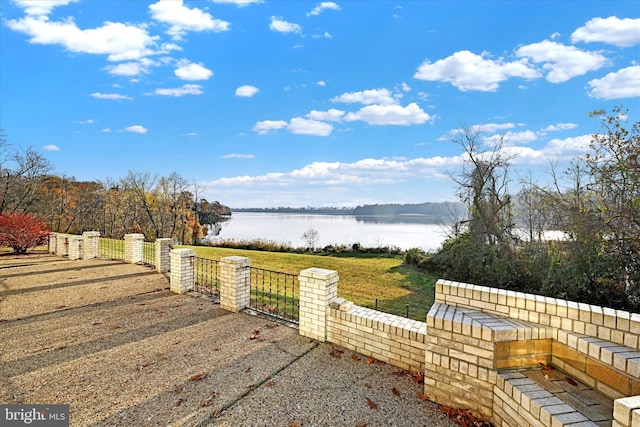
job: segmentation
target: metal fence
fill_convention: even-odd
[[[219,269],[219,261],[211,259],[199,257],[194,257],[194,291],[213,298],[215,302],[219,302],[219,296],[220,298],[218,273]]]
[[[125,244],[124,240],[111,239],[105,238],[99,238],[98,258],[102,258],[111,259],[124,260],[125,256]]]
[[[143,263],[149,265],[155,265],[155,243],[151,242],[143,242]]]
[[[251,267],[250,270],[250,292],[251,296],[249,308],[260,313],[296,324],[299,323],[299,284],[297,275]]]

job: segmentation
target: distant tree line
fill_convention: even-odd
[[[230,209],[216,201],[210,202],[200,197],[198,187],[175,172],[167,176],[155,176],[148,173],[129,172],[127,176],[116,181],[110,179],[94,182],[78,181],[74,178],[54,174],[48,161],[33,149],[16,149],[9,144],[3,133],[0,140],[0,214],[29,214],[42,220],[50,231],[75,234],[90,230],[98,230],[104,237],[121,238],[127,233],[136,232],[144,233],[146,239],[151,240],[162,237],[174,238],[186,244],[195,244],[207,234],[204,225],[221,221],[231,215]]]
[[[468,128],[452,138],[461,147],[467,160],[461,174],[452,177],[458,185],[458,196],[467,207],[467,216],[455,224],[450,237],[436,253],[427,254],[414,249],[405,254],[406,262],[453,280],[535,293],[587,303],[634,311],[640,310],[640,121],[627,126],[628,112],[617,106],[610,112],[600,111],[592,112],[590,117],[601,120],[601,131],[592,135],[589,154],[575,158],[568,169],[562,172],[551,169],[551,185],[538,185],[531,176],[519,178],[519,192],[509,193],[509,184],[513,182],[510,158],[503,142],[489,148],[481,143],[478,129]],[[548,233],[553,231],[562,235],[561,239],[548,239]]]
[[[347,215],[364,216],[373,215],[382,216],[405,215],[414,215],[425,216],[446,222],[461,215],[465,209],[464,204],[456,202],[427,202],[416,204],[380,204],[366,205],[354,207],[282,207],[260,208],[233,208],[237,212],[257,212],[288,213],[311,214],[336,215]]]

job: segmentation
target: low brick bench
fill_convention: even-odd
[[[632,313],[529,294],[441,280],[436,285],[436,302],[428,314],[425,359],[425,393],[440,403],[456,407],[464,407],[491,420],[497,426],[602,426],[625,427],[640,426],[640,393],[640,314]],[[557,368],[553,372],[541,374],[541,366]]]

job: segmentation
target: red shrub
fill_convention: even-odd
[[[23,254],[30,248],[46,243],[48,239],[49,233],[46,229],[44,222],[28,214],[4,214],[0,216],[0,246],[6,246],[10,247],[17,253]]]

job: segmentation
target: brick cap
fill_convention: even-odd
[[[188,255],[195,256],[195,251],[191,249],[185,248],[178,248],[176,249],[172,249],[171,252],[179,255],[186,256]]]
[[[338,272],[334,270],[323,269],[323,268],[312,267],[304,270],[300,271],[300,276],[323,279],[329,279],[338,276]]]

